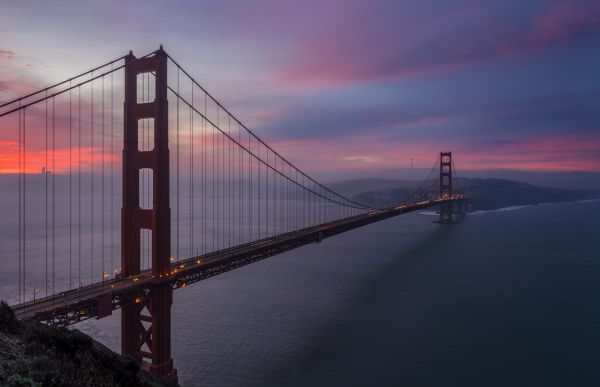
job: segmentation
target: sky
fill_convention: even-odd
[[[326,176],[345,175],[372,176],[401,167],[429,167],[439,150],[452,150],[460,169],[514,169],[538,171],[600,171],[600,2],[592,0],[414,1],[387,0],[306,1],[248,0],[226,1],[3,1],[0,7],[0,102],[56,82],[133,50],[139,57],[161,45],[249,128],[300,167]]]

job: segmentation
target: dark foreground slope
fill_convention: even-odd
[[[140,369],[132,359],[122,357],[77,330],[70,331],[64,328],[54,328],[35,322],[19,323],[11,310],[3,301],[0,305],[0,386],[165,386],[169,385]]]

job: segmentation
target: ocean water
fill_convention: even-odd
[[[176,291],[173,306],[173,356],[182,386],[596,386],[600,385],[600,269],[600,202],[585,202],[533,206],[466,216],[456,225],[437,225],[431,215],[414,213],[381,222],[276,256]],[[119,311],[112,317],[84,322],[75,326],[118,351],[119,347]]]

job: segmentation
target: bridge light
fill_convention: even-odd
[[[136,297],[135,299],[135,303],[138,304],[140,304],[142,300],[141,301],[141,297]]]
[[[201,264],[201,260],[199,259],[195,262],[199,265]]]
[[[175,259],[172,257],[170,257],[170,262],[174,262]]]

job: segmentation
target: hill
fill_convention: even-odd
[[[140,369],[133,359],[121,357],[88,336],[76,330],[71,331],[65,328],[55,328],[35,322],[18,323],[12,310],[2,301],[0,307],[0,386],[41,386],[140,386],[144,387],[177,386],[177,383],[170,384],[157,379],[152,375]]]
[[[469,202],[474,210],[488,210],[511,206],[582,200],[600,197],[600,192],[596,190],[575,190],[540,186],[506,179],[490,178],[461,178],[454,181],[455,187],[468,192]],[[329,185],[332,189],[352,197],[352,199],[364,204],[376,207],[383,207],[411,199],[412,192],[421,184],[415,181],[379,179],[355,179],[336,183]]]

